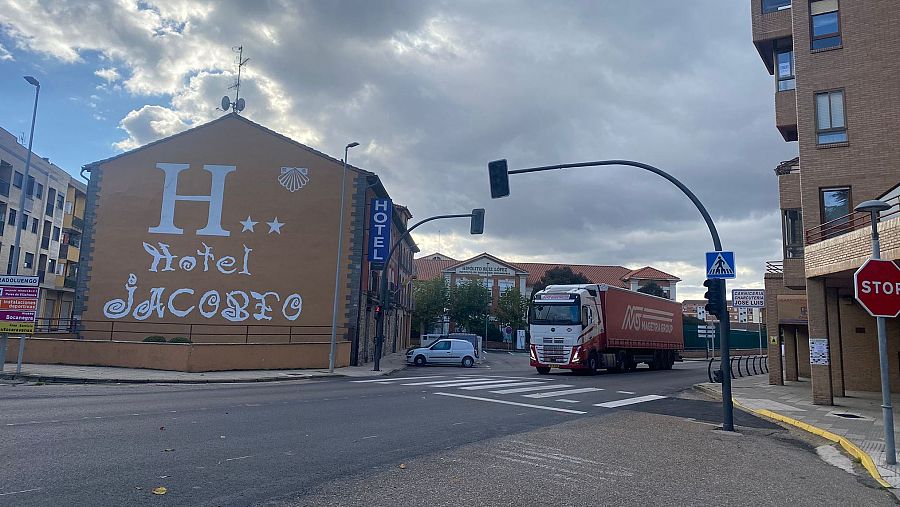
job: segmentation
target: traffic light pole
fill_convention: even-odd
[[[721,242],[716,228],[708,212],[704,206],[691,190],[676,178],[668,173],[650,165],[634,161],[616,159],[567,164],[544,166],[506,171],[510,175],[561,169],[617,165],[630,166],[646,170],[664,178],[679,188],[693,203],[701,214],[707,225],[710,232],[715,251],[722,251]],[[722,370],[723,429],[727,431],[734,431],[733,418],[733,408],[729,346],[730,326],[726,305],[725,290],[725,284],[723,279],[722,284],[722,291],[719,301],[720,307],[724,309],[724,318],[720,318],[720,322]],[[501,173],[506,169],[506,160],[489,163],[489,175],[492,181],[492,197],[496,198],[508,195],[508,181],[502,190],[495,191],[493,179],[497,171],[492,165],[501,162]]]
[[[470,218],[475,217],[477,210],[473,210],[473,213],[465,214],[441,215],[430,217],[420,221],[407,229],[391,247],[385,259],[380,281],[379,294],[379,303],[382,307],[381,313],[376,314],[376,328],[374,358],[374,366],[373,371],[380,371],[380,360],[382,352],[384,337],[384,326],[385,310],[387,306],[388,298],[388,282],[386,274],[390,265],[390,261],[395,250],[410,234],[414,229],[423,224],[432,221],[441,219],[462,218]],[[482,214],[483,219],[483,210],[480,210]]]

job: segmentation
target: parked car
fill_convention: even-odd
[[[424,348],[429,347],[438,340],[443,339],[458,339],[468,341],[474,346],[476,361],[480,358],[480,354],[483,350],[483,341],[481,336],[470,333],[450,333],[448,334],[425,334],[420,337],[420,346]]]
[[[442,339],[435,342],[429,347],[412,348],[407,351],[407,363],[419,366],[423,366],[427,364],[447,364],[460,365],[468,368],[474,366],[477,355],[474,347],[469,341],[458,339]]]

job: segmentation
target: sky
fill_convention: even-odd
[[[783,142],[774,125],[774,85],[751,41],[749,2],[732,0],[491,1],[366,0],[66,1],[0,0],[0,93],[5,99],[0,126],[24,138],[29,131],[35,89],[18,76],[33,75],[42,83],[33,150],[76,176],[82,166],[219,117],[218,105],[236,77],[236,46],[244,47],[241,95],[246,101],[245,117],[340,159],[348,142],[360,142],[348,155],[350,164],[378,173],[395,202],[408,206],[415,219],[486,208],[485,235],[470,237],[466,221],[430,223],[413,233],[423,255],[437,251],[461,260],[484,251],[511,261],[653,266],[680,277],[678,299],[703,297],[704,253],[714,248],[699,212],[677,188],[656,175],[631,167],[596,167],[511,176],[511,197],[490,200],[486,162],[505,157],[514,168],[605,159],[631,159],[659,167],[683,181],[707,207],[717,226],[725,250],[735,250],[738,277],[729,287],[762,288],[766,260],[782,259],[776,164],[797,155],[797,144]]]

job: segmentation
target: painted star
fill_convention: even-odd
[[[254,232],[254,226],[259,222],[253,221],[249,215],[245,221],[241,221],[239,222],[243,227],[241,232],[247,232],[245,231]]]
[[[269,233],[275,232],[279,234],[281,233],[281,227],[285,224],[280,222],[279,223],[277,216],[270,222],[266,222],[269,227]]]

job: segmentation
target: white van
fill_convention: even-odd
[[[442,364],[459,365],[469,368],[474,366],[476,358],[475,348],[469,341],[457,339],[440,339],[428,347],[415,348],[407,350],[407,363],[419,366],[423,366],[427,364]]]

